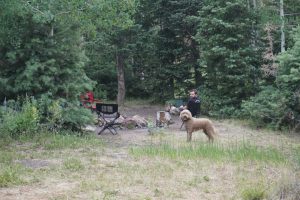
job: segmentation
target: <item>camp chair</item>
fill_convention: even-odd
[[[191,111],[192,116],[196,118],[200,116],[201,101],[200,103],[200,101],[198,102],[194,102],[189,109],[190,113]],[[182,122],[180,129],[181,130],[184,124],[184,122]]]
[[[98,132],[98,136],[99,135],[105,131],[107,128],[113,135],[117,134],[117,132],[116,128],[119,127],[120,127],[120,123],[117,123],[116,121],[120,116],[119,112],[118,111],[118,104],[112,104],[96,103],[96,111],[98,115],[99,125],[99,126],[103,128]]]

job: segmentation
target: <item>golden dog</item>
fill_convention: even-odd
[[[186,128],[187,134],[187,141],[190,142],[192,138],[192,134],[193,132],[198,130],[203,129],[203,131],[206,135],[208,137],[209,141],[213,142],[214,138],[214,135],[216,135],[215,129],[214,129],[212,121],[206,118],[194,118],[189,110],[184,110],[180,113],[180,117],[181,119],[184,123]]]

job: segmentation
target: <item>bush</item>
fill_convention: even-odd
[[[26,98],[23,103],[21,107],[20,111],[15,110],[10,107],[6,107],[6,109],[3,113],[2,123],[0,125],[1,134],[4,136],[9,136],[14,138],[18,137],[22,135],[29,135],[34,134],[38,131],[39,127],[39,123],[40,117],[36,102],[34,99],[32,99]]]
[[[95,86],[94,94],[95,98],[103,100],[103,99],[107,99],[108,93],[107,95],[107,91],[108,90],[102,89],[106,87],[101,84],[99,84],[99,86],[98,84],[96,88]]]
[[[237,107],[231,106],[230,103],[231,102],[230,98],[226,97],[222,97],[222,99],[213,91],[207,88],[201,87],[198,90],[199,96],[201,100],[201,114],[215,116],[213,117],[218,117],[222,118],[227,117],[232,117],[236,115],[236,113]]]
[[[63,122],[63,127],[66,129],[76,130],[75,131],[81,130],[81,127],[94,121],[92,112],[91,111],[91,110],[79,106],[74,103],[68,103],[64,109],[63,110],[62,114]]]
[[[265,126],[269,124],[272,128],[274,128],[279,119],[283,116],[288,109],[287,106],[289,101],[286,97],[287,95],[283,92],[271,86],[266,87],[259,93],[255,96],[250,98],[248,101],[243,101],[242,105],[241,114],[242,117],[252,120],[256,125],[261,126]]]
[[[77,131],[80,130],[83,125],[91,123],[93,120],[93,116],[90,110],[83,107],[80,107],[79,102],[69,102],[64,99],[60,99],[54,100],[49,97],[45,95],[39,101],[39,105],[41,113],[40,113],[42,117],[41,121],[46,129],[51,131],[56,132],[68,129]]]
[[[37,133],[42,128],[48,131],[58,132],[66,129],[79,131],[83,125],[93,122],[93,116],[90,110],[79,106],[78,103],[73,103],[67,102],[63,99],[53,100],[45,96],[44,96],[37,101],[32,98],[27,98],[24,100],[12,101],[5,107],[1,107],[0,116],[0,136],[6,137],[17,138],[23,135],[33,135]]]
[[[199,91],[199,97],[201,101],[201,114],[208,115],[212,114],[215,105],[213,104],[212,97],[208,95],[205,91],[201,91],[200,93]]]

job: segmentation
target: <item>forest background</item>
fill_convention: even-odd
[[[13,134],[24,132],[24,128],[29,132],[37,131],[36,124],[47,124],[53,128],[77,127],[90,121],[90,113],[79,106],[79,95],[85,91],[92,90],[97,98],[104,100],[116,100],[119,105],[124,105],[125,99],[150,99],[156,103],[176,98],[186,98],[188,89],[197,88],[202,102],[202,112],[207,115],[225,118],[233,117],[250,120],[258,126],[277,128],[281,118],[291,111],[296,118],[285,124],[287,128],[300,123],[300,0],[182,0],[178,1],[162,0],[75,0],[71,1],[65,0],[54,1],[50,0],[0,0],[0,101],[5,103],[0,115],[2,124],[1,129]],[[14,110],[21,110],[22,116],[13,112],[7,113],[7,108]]]

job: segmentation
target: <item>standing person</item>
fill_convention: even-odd
[[[189,93],[189,95],[190,97],[188,102],[186,108],[187,109],[191,112],[192,116],[195,117],[200,115],[200,104],[201,102],[199,98],[198,97],[197,91],[196,89],[192,89]]]

